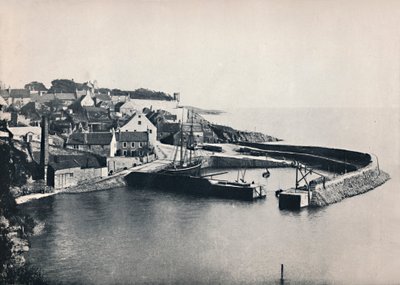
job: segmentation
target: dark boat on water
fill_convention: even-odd
[[[133,172],[126,177],[128,185],[136,187],[147,187],[164,191],[178,193],[200,196],[213,197],[250,201],[260,198],[265,198],[266,196],[263,186],[251,183],[235,182],[223,180],[219,180],[206,177],[182,175],[175,175],[161,172],[157,173]]]
[[[263,172],[262,176],[263,178],[267,178],[270,177],[270,173],[268,169],[267,168],[265,172]]]

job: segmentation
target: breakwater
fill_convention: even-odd
[[[296,160],[308,165],[310,167],[334,173],[340,174],[353,171],[365,167],[371,163],[371,155],[354,151],[348,150],[329,148],[309,146],[282,145],[280,144],[268,144],[256,143],[242,142],[238,144],[244,147],[241,152],[248,152],[252,151],[254,154],[254,149],[257,149],[259,155],[263,154],[272,158],[288,160]]]
[[[370,154],[347,150],[320,147],[267,144],[249,143],[239,143],[249,149],[241,149],[242,152],[251,151],[257,155],[261,154],[278,159],[289,159],[298,161],[313,168],[328,171],[339,175],[331,179],[325,183],[318,183],[313,191],[310,206],[318,207],[327,205],[338,202],[346,198],[362,194],[379,186],[386,182],[391,176],[380,169],[377,158],[370,155]]]
[[[337,177],[325,183],[326,185],[318,184],[313,192],[313,193],[310,205],[315,207],[326,206],[330,204],[339,202],[346,198],[361,194],[371,190],[385,183],[390,177],[387,173],[379,169],[379,165],[375,159],[367,166],[358,170]]]

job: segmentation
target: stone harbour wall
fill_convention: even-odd
[[[275,160],[260,159],[248,157],[244,158],[245,157],[238,157],[220,156],[214,155],[209,158],[207,167],[218,168],[267,168],[286,167],[291,166],[287,162]]]
[[[323,184],[318,184],[313,192],[311,203],[311,206],[318,207],[325,206],[342,201],[343,199],[364,193],[373,189],[385,183],[391,177],[387,173],[379,169],[379,166],[374,158],[371,163],[366,167],[344,175],[339,176],[325,183],[325,188]]]

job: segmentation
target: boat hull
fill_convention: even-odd
[[[228,183],[222,183],[209,179],[201,177],[184,176],[167,174],[168,173],[153,173],[133,172],[126,177],[129,186],[138,187],[147,187],[160,190],[200,196],[213,197],[249,201],[260,198],[265,198],[265,193],[261,186],[251,184],[243,186],[235,185],[231,185]]]
[[[179,175],[190,176],[198,176],[200,173],[201,166],[201,162],[191,166],[179,168],[180,167],[166,169],[162,171],[161,172],[165,174]]]

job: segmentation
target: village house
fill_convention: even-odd
[[[117,156],[134,157],[142,157],[148,154],[152,151],[152,147],[149,143],[149,132],[131,132],[128,131],[124,132],[116,132],[117,146]]]
[[[156,142],[157,136],[157,129],[148,119],[142,112],[137,111],[137,112],[133,114],[130,118],[127,123],[120,127],[120,132],[148,132],[149,136],[149,144],[154,146]]]
[[[1,90],[0,94],[7,103],[9,105],[13,105],[19,108],[23,106],[31,101],[29,90],[23,89],[8,89],[6,90]]]
[[[136,99],[128,99],[120,108],[120,112],[123,114],[129,114],[129,115],[133,114],[136,110],[142,111],[146,108],[153,110],[167,110],[167,111],[175,113],[174,110],[177,110],[178,106],[178,101],[174,100],[169,101],[165,100],[156,100]]]
[[[115,133],[114,131],[110,132],[95,132],[89,133],[85,132],[81,133],[72,133],[68,138],[66,142],[66,148],[80,150],[95,153],[102,156],[109,157],[113,157],[117,150],[117,143]]]
[[[113,127],[113,120],[111,119],[109,110],[103,108],[97,107],[85,107],[84,109],[85,115],[86,113],[87,123],[88,127],[91,132],[99,132],[108,131],[112,129]]]
[[[50,157],[47,174],[47,185],[54,187],[54,189],[60,189],[68,187],[75,186],[84,181],[98,178],[107,177],[108,172],[105,159],[99,158],[95,156],[87,154],[82,155],[72,155],[54,156]]]

